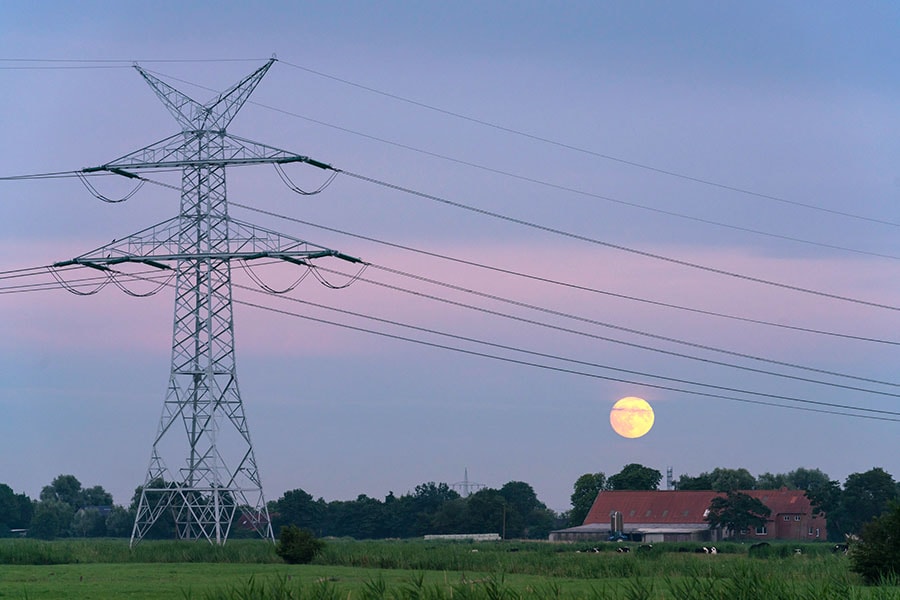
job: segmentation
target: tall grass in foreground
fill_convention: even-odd
[[[426,581],[424,574],[413,574],[404,582],[390,586],[381,578],[371,579],[349,590],[336,579],[319,579],[306,583],[282,577],[268,581],[251,580],[245,584],[208,591],[200,595],[184,594],[186,600],[468,600],[705,600],[900,600],[900,587],[854,587],[840,580],[800,583],[777,577],[766,577],[738,570],[729,578],[719,580],[696,577],[662,580],[637,578],[586,584],[574,589],[553,580],[523,586],[511,583],[500,573],[476,579],[462,578],[456,582],[437,583]]]

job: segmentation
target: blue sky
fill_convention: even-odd
[[[823,374],[826,370],[889,383],[897,381],[899,311],[794,291],[679,265],[647,254],[893,307],[899,305],[900,79],[899,9],[892,3],[546,3],[542,2],[360,3],[104,3],[5,3],[0,10],[0,176],[65,171],[101,164],[177,132],[177,125],[133,68],[135,61],[203,103],[275,55],[279,58],[228,131],[315,158],[348,171],[538,225],[530,228],[340,175],[320,196],[297,197],[267,168],[232,169],[228,199],[290,219],[234,207],[231,214],[370,261],[366,279],[344,290],[328,290],[307,279],[291,298],[540,353],[655,375],[853,407],[899,411],[896,397],[803,381],[799,377],[895,394],[897,387]],[[755,474],[817,466],[837,480],[877,465],[900,477],[896,448],[898,423],[736,402],[493,360],[241,306],[234,308],[241,389],[268,499],[297,487],[330,500],[408,492],[421,482],[471,480],[498,487],[511,479],[529,482],[548,506],[564,511],[575,479],[585,472],[615,473],[631,461],[693,475],[719,467],[745,467]],[[60,291],[0,294],[0,481],[34,497],[56,474],[73,473],[86,485],[102,484],[123,504],[142,481],[168,378],[173,297],[170,291],[137,300],[110,287],[85,299]],[[177,213],[177,192],[148,185],[125,204],[97,202],[75,179],[0,181],[0,271],[42,266],[75,256]],[[641,376],[477,346],[239,289],[234,298],[322,319],[613,378],[680,386]],[[636,441],[619,438],[608,426],[608,409],[626,394],[644,396],[657,411],[653,431]],[[738,321],[631,300],[623,296],[882,341],[864,341]],[[462,265],[371,239],[581,286],[575,289]],[[388,284],[519,317],[514,320],[404,293]],[[481,297],[394,275],[387,268],[478,291]],[[315,187],[321,173],[293,166],[288,172],[300,185]],[[110,197],[127,192],[130,183],[105,178],[96,184]],[[266,270],[271,281],[288,281],[292,270]],[[783,398],[735,396],[797,407]],[[650,352],[601,337],[672,352]],[[748,367],[790,375],[778,377],[748,371]]]

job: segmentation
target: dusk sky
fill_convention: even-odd
[[[267,500],[296,487],[328,500],[405,494],[424,482],[475,482],[498,488],[510,480],[529,482],[550,509],[566,511],[574,482],[582,473],[615,473],[634,461],[679,477],[728,466],[758,474],[818,467],[837,481],[877,466],[900,478],[900,5],[894,2],[265,2],[143,3],[11,1],[0,6],[0,470],[0,482],[34,498],[58,474],[74,474],[85,486],[102,485],[124,506],[144,477],[169,377],[174,294],[170,288],[140,299],[111,286],[84,298],[59,288],[41,267],[82,254],[178,214],[179,191],[147,184],[125,203],[101,203],[75,178],[13,179],[100,165],[179,132],[179,126],[133,67],[135,63],[203,104],[275,56],[274,64],[228,129],[229,133],[314,158],[344,171],[317,196],[295,195],[270,166],[236,167],[227,172],[231,216],[368,261],[361,279],[343,289],[328,289],[311,276],[283,297],[265,294],[240,265],[233,265],[237,373]],[[655,425],[645,437],[625,440],[610,429],[609,410],[623,395],[644,397],[655,409]],[[297,163],[284,169],[294,183],[308,190],[326,183],[323,171]],[[273,287],[286,286],[303,273],[284,263],[254,270]],[[93,177],[90,183],[109,198],[127,195],[134,182],[120,177]],[[322,276],[340,285],[355,271],[340,261],[322,260]],[[154,181],[178,186],[178,173],[145,174]],[[67,279],[98,275],[84,268],[64,273]]]

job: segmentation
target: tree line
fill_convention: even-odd
[[[506,538],[546,539],[551,530],[581,525],[600,490],[658,490],[663,475],[657,470],[633,462],[609,478],[602,472],[584,474],[574,482],[570,510],[557,514],[540,501],[530,483],[512,480],[499,488],[485,488],[463,498],[446,483],[427,482],[416,486],[413,491],[398,496],[391,492],[381,500],[362,494],[353,500],[318,500],[302,489],[293,489],[268,504],[274,530],[289,524],[312,531],[315,535],[366,539],[418,537],[429,534],[497,533]],[[753,475],[745,469],[718,468],[694,476],[683,474],[673,485],[680,490],[712,490],[726,493],[744,490],[789,488],[805,491],[815,509],[825,514],[830,539],[843,540],[845,534],[860,534],[864,524],[884,513],[892,503],[900,501],[900,485],[884,470],[876,467],[861,473],[850,474],[842,484],[818,469],[799,468],[787,473]],[[60,475],[42,489],[38,500],[14,492],[8,485],[0,483],[0,538],[26,530],[29,536],[44,539],[63,537],[130,537],[141,487],[137,488],[129,506],[114,506],[112,496],[99,485],[85,488],[74,475]],[[162,518],[149,537],[174,538],[174,523]],[[253,535],[235,524],[231,536]]]
[[[498,489],[484,488],[464,498],[445,483],[428,482],[417,486],[413,492],[398,496],[390,492],[383,501],[360,494],[356,500],[327,502],[321,498],[316,500],[302,489],[291,490],[269,505],[269,510],[276,530],[287,524],[310,530],[319,536],[353,537],[361,539],[406,538],[435,534],[496,533],[505,538],[546,539],[550,532],[564,524],[562,518],[538,499],[531,485],[520,481],[510,481]]]

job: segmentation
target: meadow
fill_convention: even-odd
[[[878,586],[864,586],[843,554],[832,554],[830,544],[773,545],[765,557],[749,557],[747,544],[722,544],[715,555],[694,552],[698,544],[657,544],[646,552],[617,553],[613,544],[594,545],[515,541],[470,543],[413,540],[387,541],[328,540],[325,550],[311,565],[286,565],[276,556],[273,545],[257,540],[233,540],[223,547],[187,542],[145,541],[131,551],[124,540],[64,540],[51,542],[17,539],[0,541],[0,598],[91,600],[127,597],[131,599],[179,598],[195,600],[232,599],[324,599],[359,600],[382,599],[532,599],[639,600],[644,599],[765,600],[900,599],[900,586],[897,581]]]

